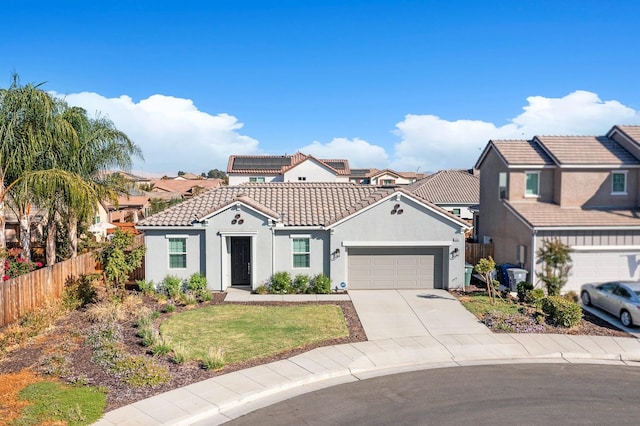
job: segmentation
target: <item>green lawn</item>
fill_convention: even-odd
[[[94,387],[72,386],[46,381],[42,381],[28,386],[19,392],[20,398],[32,402],[23,409],[21,417],[10,423],[15,426],[20,426],[44,424],[90,425],[102,416],[106,403],[106,394]]]
[[[202,360],[211,348],[220,348],[224,353],[224,363],[232,363],[272,355],[286,350],[300,347],[311,343],[348,336],[349,332],[341,308],[336,305],[265,306],[236,305],[228,304],[207,306],[176,314],[164,321],[160,327],[161,336],[173,346],[181,346],[186,350],[188,359]]]
[[[486,313],[493,313],[498,312],[507,315],[513,315],[520,312],[520,306],[512,302],[496,298],[495,303],[491,304],[486,293],[478,293],[466,295],[460,299],[464,307],[481,320]]]

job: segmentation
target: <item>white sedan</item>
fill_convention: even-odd
[[[635,324],[640,326],[640,283],[628,281],[616,281],[599,284],[586,284],[581,287],[581,299],[583,304],[587,306],[592,305],[597,307],[615,316],[619,317],[622,324],[627,327]]]

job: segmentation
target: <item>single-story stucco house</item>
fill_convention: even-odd
[[[291,275],[324,273],[331,277],[333,289],[454,288],[463,286],[465,240],[463,235],[470,226],[459,218],[429,202],[403,189],[341,183],[252,183],[213,189],[139,222],[137,228],[144,231],[147,250],[145,259],[146,279],[159,283],[169,274],[185,278],[196,272],[205,274],[210,290],[223,291],[233,285],[256,287],[267,283],[274,273],[287,270]]]

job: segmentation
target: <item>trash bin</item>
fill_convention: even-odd
[[[517,268],[517,265],[508,263],[503,263],[496,266],[497,277],[496,278],[502,286],[506,287],[510,287],[510,281],[509,276],[507,271],[513,268]]]
[[[472,272],[474,267],[470,264],[469,263],[465,263],[465,286],[469,286],[470,285]]]
[[[526,281],[528,272],[527,270],[516,268],[511,268],[507,270],[509,278],[509,285],[510,291],[517,291],[517,284],[522,281]]]

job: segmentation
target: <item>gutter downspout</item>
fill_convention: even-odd
[[[537,279],[536,266],[536,243],[537,231],[535,228],[532,230],[531,247],[531,251],[530,255],[531,261],[531,274],[530,272],[531,283],[535,288]]]
[[[271,225],[271,229],[272,257],[272,269],[270,277],[271,275],[272,277],[275,273],[276,263],[276,259],[275,238],[275,225]]]

